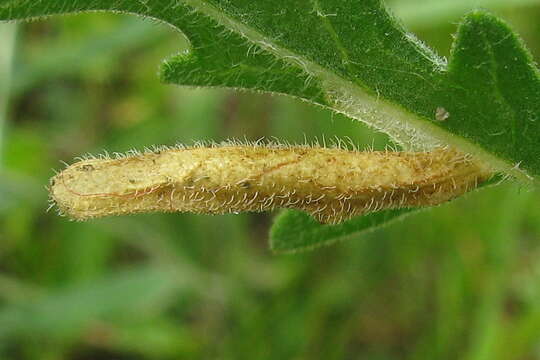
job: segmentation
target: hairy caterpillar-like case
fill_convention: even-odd
[[[50,195],[62,213],[79,220],[105,216],[157,211],[169,212],[173,211],[216,214],[271,210],[275,208],[291,208],[307,211],[320,222],[334,224],[365,213],[386,209],[437,205],[463,194],[491,176],[490,170],[457,151],[442,148],[429,152],[363,152],[334,148],[299,146],[288,147],[280,146],[238,145],[233,144],[215,147],[176,148],[133,155],[116,159],[88,159],[71,165],[51,179]]]

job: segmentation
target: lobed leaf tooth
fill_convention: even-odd
[[[221,146],[158,148],[153,152],[131,152],[124,157],[82,160],[68,167],[51,179],[51,197],[61,212],[75,219],[82,220],[98,217],[145,212],[189,212],[211,214],[235,213],[249,211],[268,211],[277,208],[288,208],[306,211],[321,223],[335,224],[366,213],[389,209],[437,205],[463,194],[491,176],[491,171],[468,157],[451,149],[440,149],[430,152],[362,152],[337,148],[274,145],[264,146],[258,142],[246,145],[226,144]]]

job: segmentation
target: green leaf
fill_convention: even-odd
[[[532,56],[525,51],[522,43],[505,24],[496,18],[481,12],[474,12],[468,16],[460,26],[453,50],[453,57],[449,67],[447,79],[454,84],[455,96],[446,107],[449,112],[468,114],[468,116],[445,123],[448,130],[478,144],[501,158],[508,158],[517,166],[527,170],[533,175],[539,175],[540,165],[540,150],[538,146],[540,130],[540,78],[538,70],[533,64]]]
[[[95,10],[121,11],[158,19],[184,32],[193,46],[188,53],[173,57],[163,65],[162,77],[165,81],[194,86],[221,86],[290,94],[346,114],[384,131],[407,148],[421,148],[450,144],[479,156],[499,169],[510,172],[518,165],[531,176],[540,176],[540,152],[536,143],[540,126],[540,77],[531,57],[519,39],[502,21],[483,11],[477,11],[468,15],[460,26],[449,65],[399,25],[389,14],[380,0],[305,0],[292,3],[284,0],[266,1],[232,0],[178,0],[64,1],[3,0],[0,4],[0,19],[25,19],[47,15]],[[437,109],[445,109],[449,116],[445,121],[437,121]]]
[[[386,210],[355,218],[336,225],[320,224],[311,216],[303,212],[292,210],[287,210],[278,215],[273,225],[270,235],[270,246],[273,251],[279,253],[292,253],[300,251],[310,250],[320,246],[329,245],[340,240],[374,230],[384,225],[402,218],[409,214],[419,211],[421,209],[416,208],[412,209],[404,209]]]
[[[185,34],[191,43],[190,51],[171,58],[162,65],[161,78],[166,82],[192,86],[215,86],[287,94],[337,111],[364,122],[388,134],[406,149],[427,149],[442,145],[450,145],[473,154],[499,171],[513,175],[525,181],[536,181],[540,175],[540,149],[538,145],[540,130],[540,75],[532,57],[520,40],[505,23],[484,11],[475,11],[467,15],[459,26],[449,64],[409,33],[388,13],[380,0],[301,0],[293,2],[282,0],[263,1],[241,0],[132,0],[107,1],[0,0],[0,19],[9,20],[94,10],[118,11],[136,14],[168,23]],[[371,218],[351,220],[349,228],[364,229]]]
[[[318,247],[330,245],[338,241],[372,231],[408,216],[419,212],[423,208],[403,208],[401,209],[393,209],[381,211],[354,218],[336,225],[324,224],[319,223],[311,216],[303,212],[292,210],[288,210],[284,211],[277,216],[271,229],[270,236],[270,246],[273,251],[277,253],[291,253],[314,249]],[[479,188],[496,185],[502,182],[504,178],[501,176],[494,176],[493,178],[482,184]]]

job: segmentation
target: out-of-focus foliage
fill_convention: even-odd
[[[85,152],[98,153],[103,149],[120,152],[149,145],[212,139],[272,137],[299,143],[315,137],[348,136],[363,146],[383,147],[386,139],[345,118],[288,99],[218,90],[185,89],[158,84],[155,74],[160,59],[178,50],[179,35],[164,27],[125,16],[92,14],[19,25],[7,123],[4,129],[0,176],[0,359],[264,359],[519,359],[537,358],[540,332],[540,194],[511,184],[483,190],[444,206],[409,216],[405,221],[317,252],[288,256],[273,256],[266,247],[270,214],[199,216],[176,214],[134,216],[75,224],[46,211],[48,178],[65,162]],[[499,11],[527,41],[537,60],[540,56],[540,6],[499,7]],[[450,20],[435,13],[431,22],[422,17],[419,36],[443,53],[447,52],[453,30]],[[414,20],[406,25],[417,31]]]

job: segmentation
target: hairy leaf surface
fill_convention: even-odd
[[[478,155],[507,171],[518,164],[532,176],[540,175],[540,151],[536,145],[540,124],[540,77],[531,57],[515,34],[500,19],[481,11],[470,13],[460,26],[449,65],[399,25],[379,0],[304,0],[295,2],[235,0],[185,0],[53,1],[8,0],[0,2],[0,19],[24,19],[56,14],[95,10],[121,11],[154,18],[172,25],[188,37],[192,46],[191,52],[173,57],[163,65],[163,80],[185,85],[204,86],[224,86],[289,94],[346,113],[385,131],[406,147],[421,148],[442,144],[451,144]],[[443,121],[436,115],[442,108],[448,115]]]

